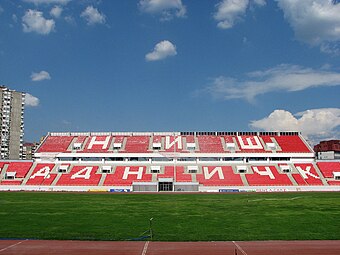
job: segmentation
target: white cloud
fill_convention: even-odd
[[[305,0],[301,1],[291,0],[277,0],[279,7],[283,10],[285,19],[289,22],[295,33],[296,38],[301,41],[309,44],[313,46],[321,46],[330,50],[329,43],[340,41],[340,5],[338,1],[330,0]]]
[[[46,71],[42,71],[38,73],[32,73],[31,78],[32,81],[37,81],[50,80],[51,78],[50,74]]]
[[[56,18],[59,18],[63,10],[63,8],[59,6],[55,6],[51,9],[50,14],[50,15]]]
[[[28,93],[26,93],[25,96],[25,106],[31,107],[35,107],[39,105],[39,99]]]
[[[148,61],[155,61],[163,59],[168,57],[177,55],[176,48],[170,41],[165,40],[156,44],[153,51],[147,54],[146,53],[145,59]]]
[[[248,6],[249,2],[248,0],[223,0],[216,5],[217,11],[214,15],[214,19],[218,22],[217,26],[222,29],[228,29],[232,27],[237,20],[240,20],[245,13]]]
[[[185,17],[186,11],[186,7],[183,5],[181,0],[140,0],[139,5],[141,11],[147,13],[153,14],[157,14],[161,15],[161,20],[171,20],[174,16],[179,17]]]
[[[35,10],[28,9],[22,18],[23,24],[22,22],[24,32],[37,32],[35,33],[46,35],[53,31],[55,26],[55,23],[53,19],[45,19],[42,12]]]
[[[254,0],[254,3],[257,5],[261,6],[265,6],[266,5],[266,1],[264,0]]]
[[[72,0],[22,0],[25,2],[32,3],[36,5],[43,4],[60,4],[65,5]]]
[[[264,71],[256,71],[245,75],[246,79],[242,80],[238,80],[231,77],[227,77],[221,76],[214,79],[211,85],[206,88],[206,91],[210,92],[212,95],[226,99],[244,99],[251,101],[257,96],[263,94],[276,91],[286,91],[291,92],[304,90],[309,88],[327,86],[336,86],[340,85],[340,73],[335,71],[325,70],[323,68],[317,69],[308,68],[294,65],[280,65]]]
[[[88,25],[103,24],[106,22],[106,16],[98,11],[98,9],[93,7],[94,6],[88,6],[81,14],[80,16],[84,18],[87,22]]]
[[[266,1],[264,0],[223,0],[217,4],[216,5],[217,10],[215,14],[214,15],[214,19],[218,22],[217,26],[222,29],[228,29],[232,28],[235,24],[236,22],[241,21],[247,10],[250,5],[262,7],[262,6],[266,5]]]
[[[276,110],[272,112],[269,116],[259,120],[253,121],[250,124],[251,127],[258,130],[271,131],[300,131],[305,136],[313,143],[317,143],[321,139],[330,139],[339,138],[340,133],[339,129],[340,125],[340,108],[322,108],[320,109],[314,109],[308,110],[294,114],[288,111],[284,110]]]
[[[3,13],[4,9],[0,6],[0,15]]]

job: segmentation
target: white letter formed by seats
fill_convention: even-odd
[[[219,180],[220,179],[224,179],[224,177],[223,172],[221,167],[215,167],[209,174],[209,170],[208,167],[203,167],[204,175],[205,179],[211,179],[211,178],[214,174],[218,173]]]
[[[170,140],[170,136],[166,136],[165,143],[165,149],[169,149],[170,148],[176,144],[177,144],[177,149],[182,149],[182,141],[181,136],[179,136],[175,137],[173,141],[171,143]]]
[[[310,172],[311,170],[311,166],[306,166],[306,168],[304,171],[300,166],[296,166],[296,168],[304,179],[308,179],[308,178],[307,174],[308,175],[317,179],[319,179],[321,178]]]
[[[248,137],[245,138],[245,142],[244,139],[244,138],[240,136],[237,136],[239,142],[242,149],[263,149],[263,147],[260,141],[258,136]]]
[[[91,139],[87,149],[92,149],[93,145],[102,145],[102,149],[107,149],[108,147],[109,142],[110,140],[110,136],[107,136],[104,141],[97,141],[96,139],[97,137],[95,136],[93,137],[91,137]]]
[[[123,173],[123,178],[124,180],[128,179],[128,176],[131,175],[137,175],[137,179],[140,180],[138,179],[142,179],[143,171],[143,167],[139,167],[137,171],[130,171],[130,167],[125,167],[124,174]]]
[[[257,168],[259,167],[254,166],[253,168],[254,172],[255,172],[262,176],[269,176],[270,179],[275,179],[275,178],[270,168],[271,167],[265,166],[264,169],[266,170],[262,171],[261,169],[261,171]]]
[[[46,166],[44,167],[39,170],[34,174],[30,177],[30,179],[34,179],[36,177],[44,177],[44,179],[49,179],[50,177],[50,172],[51,170],[49,166]]]
[[[77,172],[71,176],[71,179],[77,179],[75,178],[86,179],[90,179],[91,175],[91,170],[92,172],[93,167],[86,167],[82,169]]]

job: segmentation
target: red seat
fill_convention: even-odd
[[[340,180],[336,180],[338,181],[328,181],[328,184],[331,185],[340,185]]]
[[[220,136],[213,136],[205,135],[204,135],[197,136],[197,137],[199,145],[199,152],[202,153],[223,153],[225,152],[222,145],[221,138]]]
[[[72,136],[48,136],[41,146],[40,147],[37,152],[41,153],[42,152],[66,152],[70,144],[74,137]]]
[[[14,180],[2,180],[0,183],[0,185],[21,185],[22,181]]]
[[[275,136],[275,139],[281,148],[283,150],[280,152],[285,153],[308,153],[312,152],[310,150],[298,135],[291,135],[289,136]]]
[[[149,149],[149,136],[129,136],[131,137],[127,137],[126,141],[125,150],[122,152],[129,153],[147,153]]]

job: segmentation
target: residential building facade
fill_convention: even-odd
[[[12,90],[4,86],[0,85],[0,126],[1,130],[0,143],[0,159],[22,159],[23,149],[24,123],[24,115],[25,97],[25,93]]]

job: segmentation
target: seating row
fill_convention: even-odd
[[[105,173],[102,165],[57,164],[51,163],[13,162],[0,162],[0,172],[4,171],[1,175],[0,185],[45,185],[102,186],[128,186],[135,182],[149,182],[156,181],[160,178],[171,178],[177,182],[198,182],[202,185],[207,186],[242,186],[246,185],[253,186],[262,185],[271,186],[296,185],[323,185],[328,182],[331,185],[340,185],[340,181],[334,180],[334,173],[340,172],[340,162],[335,163],[331,162],[319,162],[315,165],[321,170],[318,172],[314,164],[297,164],[291,165],[292,171],[288,173],[283,173],[280,165],[246,165],[247,172],[240,174],[237,167],[232,165],[210,166],[167,166],[155,168],[144,166],[107,166]]]
[[[269,136],[238,136],[226,135],[214,136],[215,135],[181,136],[158,135],[152,136],[143,135],[127,136],[69,136],[61,135],[59,136],[48,136],[37,150],[38,153],[49,152],[73,152],[96,153],[113,152],[136,153],[148,153],[154,151],[175,152],[181,152],[214,153],[236,152],[259,153],[275,152],[279,153],[308,153],[312,152],[305,143],[300,135],[281,136],[277,135]]]

